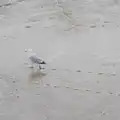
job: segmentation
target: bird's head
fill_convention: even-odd
[[[41,64],[46,64],[46,62],[45,61],[41,61],[40,65]]]

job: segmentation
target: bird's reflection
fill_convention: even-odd
[[[32,70],[31,73],[30,73],[28,78],[29,84],[36,84],[43,85],[43,81],[42,78],[47,75],[39,70],[36,71]]]

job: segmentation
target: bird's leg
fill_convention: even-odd
[[[40,63],[39,65],[39,69],[42,69]]]
[[[41,70],[42,69],[46,69],[43,67],[41,67],[40,63],[39,65],[39,69]]]
[[[34,68],[33,61],[32,63],[29,59],[27,63],[29,68]]]

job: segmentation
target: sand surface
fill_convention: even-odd
[[[7,0],[5,1],[1,0],[0,15],[0,120],[120,120],[120,103],[119,105],[120,98],[120,58],[120,10],[119,1],[115,0],[59,0],[58,2],[51,0],[13,0],[9,5]],[[31,48],[47,62],[45,69],[40,71],[36,68],[32,69],[25,64],[27,60],[26,53],[23,51],[27,48]]]

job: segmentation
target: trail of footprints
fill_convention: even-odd
[[[97,91],[85,88],[77,88],[66,85],[63,86],[59,85],[45,84],[42,86],[45,88],[51,87],[50,88],[58,89],[59,87],[59,89],[62,88],[69,89],[70,90],[77,91],[81,93],[95,94],[104,95],[102,94],[106,95],[119,96],[120,96],[120,92],[116,92],[115,94],[115,92],[102,90],[103,91]],[[2,79],[9,82],[11,85],[11,83],[14,84],[15,87],[16,85],[15,86],[16,82],[17,82],[15,76],[10,76],[2,75],[1,73],[0,78],[1,79]],[[15,90],[10,91],[11,96],[13,94],[17,97],[15,98],[19,98],[19,95],[17,95],[19,92],[20,91],[16,88],[13,89]],[[99,72],[99,73],[90,72],[86,72],[87,74],[100,75],[108,75],[108,73]],[[83,73],[82,72],[84,71],[79,70],[71,71],[70,69],[69,72]],[[113,76],[117,76],[115,75],[117,74],[109,73],[109,75]],[[54,71],[58,70],[54,68],[50,70]],[[66,69],[64,69],[64,71],[69,71]]]
[[[74,88],[70,86],[65,86],[55,85],[49,84],[45,84],[45,87],[58,88],[63,88],[70,89],[75,91],[84,92],[95,94],[99,94],[104,95],[102,94],[107,95],[120,96],[120,92],[115,92],[117,93],[110,91],[103,90],[101,91],[95,91],[90,89],[80,88]],[[116,76],[117,75],[116,72],[107,73],[101,72],[95,73],[90,71],[85,73],[96,75],[102,76],[100,75],[111,76]],[[74,71],[80,73],[83,71],[79,70]],[[54,71],[58,69],[50,69]],[[67,70],[66,68],[65,70]]]
[[[96,72],[88,71],[89,72],[80,70],[79,69],[75,71],[67,69],[63,69],[61,70],[67,71],[81,73],[86,73],[95,75],[99,75],[110,76],[116,76],[117,75],[115,71],[113,72],[107,72],[109,73],[102,72],[94,73]],[[50,70],[55,71],[58,70],[54,68]]]
[[[108,95],[113,96],[120,97],[120,92],[115,92],[103,90],[102,91],[98,91],[85,88],[82,88],[72,87],[68,85],[63,85],[65,86],[59,85],[55,85],[48,83],[47,83],[43,85],[43,88],[47,88],[60,89],[62,88],[63,89],[71,90],[76,91],[82,94],[86,93],[89,94],[104,95]],[[0,75],[0,79],[4,78],[3,81],[5,79],[10,82],[11,80],[11,83],[15,85],[17,81],[16,80],[15,76],[10,76]],[[13,90],[8,94],[10,94],[16,98],[19,99],[20,98],[19,94],[19,90],[17,87],[16,89],[17,85],[14,89],[15,90]],[[105,110],[102,110],[98,112],[98,116],[101,117],[108,115],[109,115],[109,112]],[[79,70],[77,71],[75,72],[82,72]],[[39,95],[41,94],[37,94],[35,95]],[[55,70],[57,69],[52,69]],[[104,74],[99,74],[102,75]],[[92,73],[91,71],[90,73]]]
[[[46,84],[45,83],[44,88],[46,88],[50,87],[56,89],[63,88],[71,90],[76,91],[83,93],[89,93],[93,94],[106,95],[119,96],[120,96],[120,92],[115,92],[117,93],[110,91],[103,90],[101,91],[97,91],[85,88],[77,88],[69,86],[65,86],[55,85],[50,84]]]

